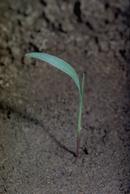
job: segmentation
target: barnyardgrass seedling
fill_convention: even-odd
[[[79,108],[77,122],[77,126],[76,133],[77,137],[76,146],[76,154],[77,158],[79,156],[80,140],[80,136],[82,120],[83,105],[84,87],[84,81],[85,77],[84,76],[84,72],[83,75],[82,80],[80,80],[78,75],[73,67],[69,64],[63,60],[55,56],[49,54],[38,52],[30,52],[32,53],[27,53],[26,56],[32,58],[40,60],[46,62],[51,65],[55,67],[65,73],[71,77],[75,84],[78,90],[79,94]]]

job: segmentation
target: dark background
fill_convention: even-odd
[[[129,106],[130,86],[129,82],[130,44],[130,0],[81,0],[81,1],[69,0],[0,0],[0,194],[130,194],[130,139]],[[25,58],[25,54],[30,51],[37,51],[46,52],[57,56],[69,62],[77,71],[81,76],[84,71],[86,74],[85,87],[85,106],[83,116],[83,125],[81,135],[80,157],[77,161],[74,155],[75,149],[75,133],[78,103],[78,94],[72,80],[67,76],[44,63],[34,61]]]

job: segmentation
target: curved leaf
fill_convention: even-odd
[[[32,52],[25,55],[28,57],[32,57],[30,58],[38,59],[42,61],[44,61],[50,64],[63,72],[69,75],[75,83],[81,95],[81,90],[79,78],[78,74],[76,72],[72,66],[63,60],[55,56],[49,54],[38,52]]]

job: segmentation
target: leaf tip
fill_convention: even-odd
[[[27,53],[26,52],[25,57],[31,57],[31,53]]]

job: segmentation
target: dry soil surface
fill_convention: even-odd
[[[58,0],[0,0],[0,194],[130,194],[130,124],[128,120],[129,108],[128,110],[129,88],[129,79],[128,75],[130,70],[130,39],[130,0]],[[83,121],[81,136],[80,157],[76,160],[75,153],[75,130],[77,123],[78,94],[72,80],[67,76],[44,63],[38,62],[25,58],[25,53],[30,51],[37,51],[46,52],[57,56],[71,63],[81,76],[83,71],[86,73]]]

